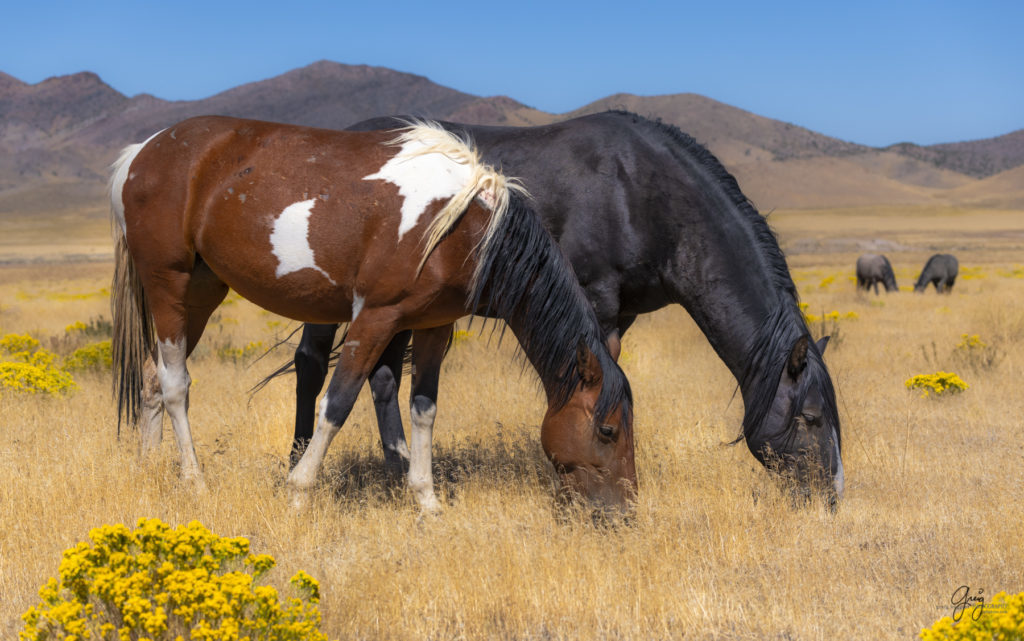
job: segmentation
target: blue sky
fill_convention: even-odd
[[[847,140],[877,146],[903,141],[927,144],[989,137],[1024,128],[1024,2],[975,0],[787,1],[563,2],[326,2],[277,1],[65,2],[23,0],[5,3],[0,22],[0,70],[29,83],[88,69],[124,94],[150,93],[165,99],[198,99],[320,60],[382,66],[425,76],[440,84],[476,95],[507,95],[536,108],[561,113],[616,92],[652,95],[693,92],[754,112]]]

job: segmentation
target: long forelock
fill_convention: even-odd
[[[743,423],[743,435],[748,441],[756,436],[767,441],[775,451],[784,451],[795,436],[792,427],[798,411],[802,408],[811,389],[819,388],[822,396],[822,413],[828,424],[835,426],[837,439],[841,436],[834,387],[822,356],[806,329],[806,324],[801,320],[793,318],[794,310],[782,305],[779,309],[765,324],[752,349],[752,357],[744,374],[744,388],[752,391],[744,396],[745,412]],[[772,433],[765,433],[765,423],[778,391],[781,379],[793,346],[802,334],[809,340],[806,365],[793,392],[790,404],[780,430]]]
[[[788,305],[780,304],[776,310],[760,327],[760,331],[750,346],[747,366],[742,375],[741,387],[748,392],[744,394],[745,412],[743,422],[743,434],[748,440],[756,434],[774,439],[775,435],[763,434],[764,425],[777,394],[783,372],[794,344],[803,334],[808,336],[805,323],[795,320],[793,312],[800,313],[794,303],[791,310]],[[794,414],[798,403],[792,403],[789,413]],[[791,424],[792,415],[787,417],[786,426]],[[802,394],[806,397],[806,388]]]

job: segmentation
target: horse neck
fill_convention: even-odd
[[[797,320],[796,300],[784,292],[770,291],[771,295],[751,294],[751,286],[767,286],[760,282],[734,282],[712,285],[715,291],[709,291],[709,287],[697,287],[691,298],[683,303],[718,355],[734,376],[744,392],[749,382],[747,376],[752,362],[771,357],[762,353],[765,343],[759,339],[768,331],[768,326],[783,322],[793,326],[785,329],[800,330]],[[787,313],[787,307],[794,307],[794,313]]]
[[[752,207],[721,191],[712,190],[696,200],[689,199],[685,210],[677,216],[685,222],[687,233],[701,239],[700,249],[680,248],[668,277],[675,283],[677,300],[686,308],[719,356],[742,386],[751,361],[761,357],[755,352],[768,322],[785,318],[786,331],[805,332],[798,309],[796,291],[784,258],[768,225]]]

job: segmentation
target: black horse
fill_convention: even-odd
[[[914,286],[914,292],[924,292],[929,284],[933,284],[938,293],[950,293],[957,277],[959,264],[957,259],[952,254],[935,254],[928,259]]]
[[[883,285],[886,292],[899,291],[892,267],[886,256],[874,254],[864,254],[857,259],[856,266],[857,287],[869,292],[873,284],[875,294],[879,295],[879,282]]]
[[[813,487],[825,489],[833,501],[842,495],[844,484],[839,420],[832,381],[822,358],[827,338],[814,343],[797,304],[797,293],[783,255],[768,224],[739,189],[736,181],[710,152],[677,128],[624,112],[606,112],[539,127],[488,127],[441,123],[447,128],[474,141],[486,161],[521,179],[531,193],[542,220],[571,263],[596,312],[613,354],[618,357],[621,337],[638,316],[677,302],[685,307],[738,381],[745,409],[741,434],[753,455],[764,464],[794,476],[806,494]],[[294,451],[301,451],[313,432],[315,401],[327,373],[329,356],[337,325],[306,325],[293,363],[298,376]],[[398,335],[369,377],[388,466],[401,465],[408,456],[397,398],[408,334]],[[402,119],[380,118],[358,123],[352,130],[384,129],[402,126]]]

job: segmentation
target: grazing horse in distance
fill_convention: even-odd
[[[914,292],[924,292],[929,284],[933,285],[938,293],[951,293],[954,284],[958,274],[958,261],[952,254],[935,254],[928,259],[914,286]]]
[[[864,254],[857,259],[856,266],[857,287],[869,292],[873,284],[876,295],[879,294],[879,283],[883,284],[886,292],[899,291],[892,267],[886,256],[875,254]]]
[[[115,386],[120,414],[142,427],[144,448],[159,442],[163,407],[170,413],[185,477],[202,481],[187,415],[189,378],[185,360],[199,341],[210,315],[230,288],[266,310],[304,322],[349,324],[348,336],[319,411],[319,428],[287,480],[297,503],[314,482],[330,442],[345,421],[365,380],[397,333],[413,332],[413,454],[408,480],[423,509],[435,510],[429,443],[435,415],[440,365],[454,321],[472,311],[504,318],[540,376],[549,404],[541,426],[541,440],[567,494],[581,495],[600,508],[627,511],[636,495],[631,398],[628,382],[608,350],[601,328],[569,265],[520,192],[460,138],[435,125],[414,123],[397,132],[342,132],[223,117],[188,119],[124,150],[114,167],[110,190],[118,259],[113,288]]]
[[[445,128],[473,139],[485,160],[521,178],[530,191],[543,222],[567,256],[598,317],[613,353],[618,356],[621,338],[638,316],[674,303],[684,306],[737,380],[745,406],[741,435],[753,455],[762,463],[779,462],[796,476],[804,489],[823,485],[834,498],[842,496],[844,486],[839,419],[833,385],[822,356],[826,341],[813,342],[797,303],[797,294],[784,257],[769,226],[740,190],[735,180],[711,153],[677,128],[625,112],[605,112],[538,127],[494,127],[441,123]],[[313,407],[328,370],[329,356],[337,325],[306,325],[293,363],[297,374],[295,452],[300,452],[313,432]],[[388,466],[401,466],[407,450],[396,398],[402,374],[402,353],[410,337],[400,334],[369,377]],[[351,127],[356,131],[399,127],[402,119],[378,118]]]

